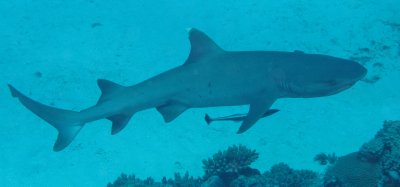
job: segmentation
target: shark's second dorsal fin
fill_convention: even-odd
[[[99,87],[102,92],[102,93],[97,103],[98,104],[102,103],[107,100],[117,92],[118,92],[125,88],[125,87],[116,83],[103,79],[98,79],[97,82]],[[112,127],[111,134],[114,135],[116,134],[126,127],[133,114],[134,113],[119,113],[121,114],[116,114],[112,116],[107,117],[108,120],[112,121]]]
[[[218,46],[211,38],[204,33],[194,28],[189,28],[191,29],[188,29],[189,34],[189,38],[191,45],[191,50],[188,58],[185,63],[191,63],[195,62],[199,59],[207,55],[223,52],[223,49]]]
[[[97,103],[97,104],[102,102],[108,98],[108,96],[124,88],[124,86],[118,84],[104,79],[98,79],[97,82],[99,87],[101,91],[102,92],[100,97]]]

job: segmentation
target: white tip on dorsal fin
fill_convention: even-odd
[[[194,28],[188,28],[189,35],[189,39],[191,44],[191,50],[188,58],[185,63],[190,63],[195,62],[200,58],[201,58],[207,55],[223,52],[223,49],[222,49],[209,37],[204,33]]]

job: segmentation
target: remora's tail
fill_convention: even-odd
[[[60,151],[69,145],[82,128],[84,124],[78,120],[78,112],[60,109],[45,105],[31,99],[26,96],[20,92],[11,85],[8,85],[11,92],[12,96],[18,98],[21,103],[27,108],[31,111],[54,127],[58,130],[58,136],[53,148],[54,151]]]
[[[213,121],[209,115],[207,114],[205,114],[205,120],[208,125],[209,125],[212,123],[210,122],[214,122]]]

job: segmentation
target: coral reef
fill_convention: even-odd
[[[382,158],[384,150],[384,144],[382,140],[380,139],[373,139],[368,142],[363,144],[358,153],[358,157],[362,160],[370,162],[377,162]]]
[[[257,170],[250,168],[251,163],[258,159],[258,154],[255,150],[251,150],[246,147],[242,145],[237,146],[235,145],[234,146],[230,146],[227,150],[221,151],[215,154],[214,154],[212,158],[204,159],[203,162],[203,168],[205,172],[204,179],[206,180],[212,176],[217,176],[221,178],[225,183],[230,183],[231,180],[241,175],[250,175],[257,174],[261,173]]]
[[[321,186],[319,180],[318,174],[312,171],[308,170],[295,170],[291,168],[285,163],[278,163],[280,164],[273,165],[270,170],[261,175],[259,174],[247,176],[241,175],[232,181],[228,184],[225,184],[225,186],[234,187],[306,187]]]
[[[321,153],[319,154],[318,154],[314,157],[314,161],[318,162],[321,165],[327,165],[328,163],[330,164],[334,164],[336,162],[337,158],[336,154],[334,153],[329,154]]]
[[[400,186],[400,121],[385,121],[382,129],[377,132],[374,138],[361,146],[359,152],[349,154],[339,158],[336,164],[328,168],[325,174],[324,181],[325,179],[325,186],[329,187],[340,186],[352,186],[356,187],[373,186],[379,186],[392,187]]]
[[[382,172],[384,176],[385,183],[394,184],[400,186],[400,121],[385,121],[382,129],[378,131],[374,138],[368,142],[363,145],[359,151],[358,155],[360,159],[365,160],[369,162],[376,162],[380,164],[382,168]]]
[[[107,187],[155,187],[158,185],[156,184],[155,184],[153,179],[151,178],[150,177],[145,180],[142,180],[135,177],[135,175],[127,175],[123,173],[122,173],[120,177],[118,177],[116,181],[113,183],[108,183]]]
[[[320,153],[313,158],[322,165],[331,164],[326,171],[322,182],[317,173],[309,170],[297,170],[290,168],[287,164],[281,163],[272,166],[270,170],[262,174],[256,169],[249,167],[258,157],[258,153],[242,145],[234,145],[223,151],[219,151],[210,158],[203,160],[203,168],[205,173],[202,178],[192,178],[187,171],[183,177],[178,173],[175,174],[174,179],[167,179],[164,177],[161,182],[155,182],[151,177],[144,180],[139,179],[132,175],[123,174],[113,183],[109,183],[107,187],[315,187],[319,186],[332,187],[373,187],[377,186],[394,187],[400,186],[400,121],[385,121],[382,129],[378,131],[374,138],[361,146],[359,152],[352,153],[338,158],[334,153],[330,154]]]
[[[318,177],[317,173],[314,172],[309,170],[295,170],[289,167],[287,164],[283,163],[279,163],[271,167],[270,171],[265,172],[264,175],[266,182],[266,187],[282,186],[299,187],[304,187],[317,186],[318,184]]]
[[[203,168],[205,172],[203,178],[192,178],[187,171],[183,177],[178,173],[175,174],[174,179],[167,179],[164,177],[161,182],[156,182],[151,178],[144,180],[137,179],[134,175],[130,175],[123,174],[113,183],[109,183],[106,187],[274,187],[279,186],[286,187],[311,187],[317,184],[319,180],[317,173],[307,170],[295,170],[290,168],[287,164],[281,163],[272,166],[271,170],[262,174],[256,169],[250,167],[251,163],[255,161],[258,157],[258,153],[254,150],[249,149],[242,145],[232,145],[226,150],[218,152],[208,159],[203,160]]]
[[[240,176],[234,180],[229,184],[229,187],[268,187],[267,181],[263,175],[255,175],[253,176],[247,176],[249,177],[244,176]]]
[[[168,187],[166,186],[181,187],[200,187],[203,181],[201,178],[195,178],[189,175],[189,172],[186,172],[184,176],[182,178],[181,175],[179,173],[175,173],[174,178],[174,180],[170,179],[168,180],[164,177],[162,181],[163,186]]]
[[[374,187],[380,182],[381,178],[381,169],[380,164],[363,161],[358,158],[357,153],[352,153],[338,158],[335,165],[328,167],[324,178],[326,187],[346,186],[357,187]]]
[[[183,177],[178,173],[175,173],[174,178],[175,179],[168,179],[168,180],[164,177],[161,182],[155,182],[154,179],[150,178],[150,177],[145,180],[142,180],[135,177],[135,175],[131,175],[121,174],[114,183],[110,183],[106,186],[109,187],[200,187],[203,181],[199,178],[196,179],[190,176],[188,172],[187,171]]]

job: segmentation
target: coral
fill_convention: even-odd
[[[243,176],[238,177],[238,178],[231,182],[230,187],[278,187],[276,186],[283,187],[305,187],[320,186],[318,174],[312,171],[308,170],[295,170],[291,168],[285,163],[280,163],[271,167],[270,171],[266,171],[263,175]]]
[[[318,154],[314,157],[314,161],[318,162],[321,165],[325,165],[329,163],[330,164],[334,164],[336,162],[337,158],[336,154],[334,153],[329,154],[321,153],[319,154]]]
[[[363,144],[358,153],[358,157],[362,160],[370,162],[377,162],[382,158],[384,151],[384,144],[382,140],[383,139],[373,139],[368,142]]]
[[[183,177],[178,173],[175,173],[174,178],[175,179],[168,179],[168,180],[164,177],[161,182],[155,182],[154,179],[150,178],[150,177],[145,180],[141,180],[141,179],[135,177],[135,175],[131,175],[121,174],[114,183],[110,183],[106,186],[109,187],[200,187],[203,181],[199,178],[194,178],[190,176],[188,172],[187,171]]]
[[[155,187],[158,185],[156,184],[155,184],[153,179],[151,178],[147,178],[146,180],[142,180],[135,177],[135,175],[127,175],[123,173],[122,173],[120,177],[118,177],[116,181],[113,183],[108,183],[107,187]]]
[[[201,186],[202,187],[220,187],[224,186],[224,183],[220,177],[216,176],[211,176],[213,177],[207,178],[209,179],[205,181]]]
[[[249,166],[258,158],[258,153],[254,150],[249,149],[242,145],[234,145],[223,151],[219,151],[210,158],[203,160],[203,168],[205,172],[203,178],[196,178],[190,177],[188,172],[183,176],[176,172],[174,179],[167,179],[164,177],[161,182],[155,182],[151,177],[144,180],[138,179],[133,175],[122,174],[114,183],[109,183],[107,187],[278,187],[308,187],[321,186],[320,178],[315,172],[308,170],[297,170],[290,168],[287,164],[281,163],[272,166],[270,170],[261,175],[259,171]],[[323,187],[344,187],[348,186],[355,187],[380,186],[391,187],[400,187],[400,121],[385,121],[382,129],[378,131],[374,138],[363,145],[357,153],[353,153],[337,158],[335,154],[326,154],[322,153],[315,156],[314,160],[319,162],[323,165],[329,163],[334,165],[327,168],[324,177]]]
[[[258,157],[258,153],[254,150],[251,150],[246,147],[242,145],[237,146],[235,145],[234,146],[230,146],[227,150],[223,151],[219,151],[218,153],[214,154],[212,158],[207,159],[203,160],[203,168],[205,172],[204,179],[206,180],[212,176],[219,176],[224,182],[228,182],[235,178],[236,178],[240,175],[252,175],[254,172],[257,173],[257,171],[249,167],[251,163],[255,161]]]
[[[162,183],[164,186],[183,187],[200,187],[203,181],[203,180],[199,178],[195,178],[191,176],[190,177],[188,172],[187,171],[183,177],[181,177],[180,173],[175,173],[174,178],[174,180],[170,179],[168,180],[167,181],[165,177],[163,178]]]
[[[400,186],[400,125],[400,121],[385,121],[382,129],[378,131],[374,138],[367,143],[362,146],[358,154],[358,155],[362,160],[366,160],[370,162],[379,162],[382,166],[382,172],[385,176],[387,182],[393,184]]]
[[[265,177],[262,175],[255,175],[253,176],[247,176],[249,177],[244,176],[240,176],[236,179],[231,182],[229,186],[232,187],[268,187],[267,181]]]
[[[265,174],[261,174],[257,169],[250,168],[251,163],[255,161],[258,157],[258,153],[254,150],[251,150],[242,145],[234,145],[223,151],[220,151],[212,156],[213,157],[203,161],[205,173],[204,177],[196,179],[190,176],[187,171],[183,177],[178,173],[175,174],[174,179],[168,179],[164,177],[160,182],[156,182],[152,179],[141,180],[132,175],[123,174],[113,183],[109,183],[107,187],[274,187],[279,186],[286,187],[311,187],[318,182],[318,175],[314,172],[307,170],[296,170],[292,169],[286,164],[281,163],[273,166],[270,171],[265,172]]]
[[[384,145],[384,150],[382,160],[383,173],[393,180],[398,181],[400,186],[400,158],[400,121],[385,121],[382,129],[377,133],[375,137],[376,139],[380,139],[383,141]]]
[[[318,182],[318,177],[317,173],[314,172],[309,170],[295,170],[289,167],[287,164],[283,163],[279,163],[271,167],[270,171],[265,172],[264,175],[266,187],[281,186],[299,187],[303,187],[316,186]]]
[[[336,164],[328,168],[325,174],[324,181],[325,179],[325,186],[344,186],[359,187],[376,186],[380,182],[381,178],[381,167],[379,163],[374,163],[363,161],[357,157],[357,153],[352,153],[338,158]]]

